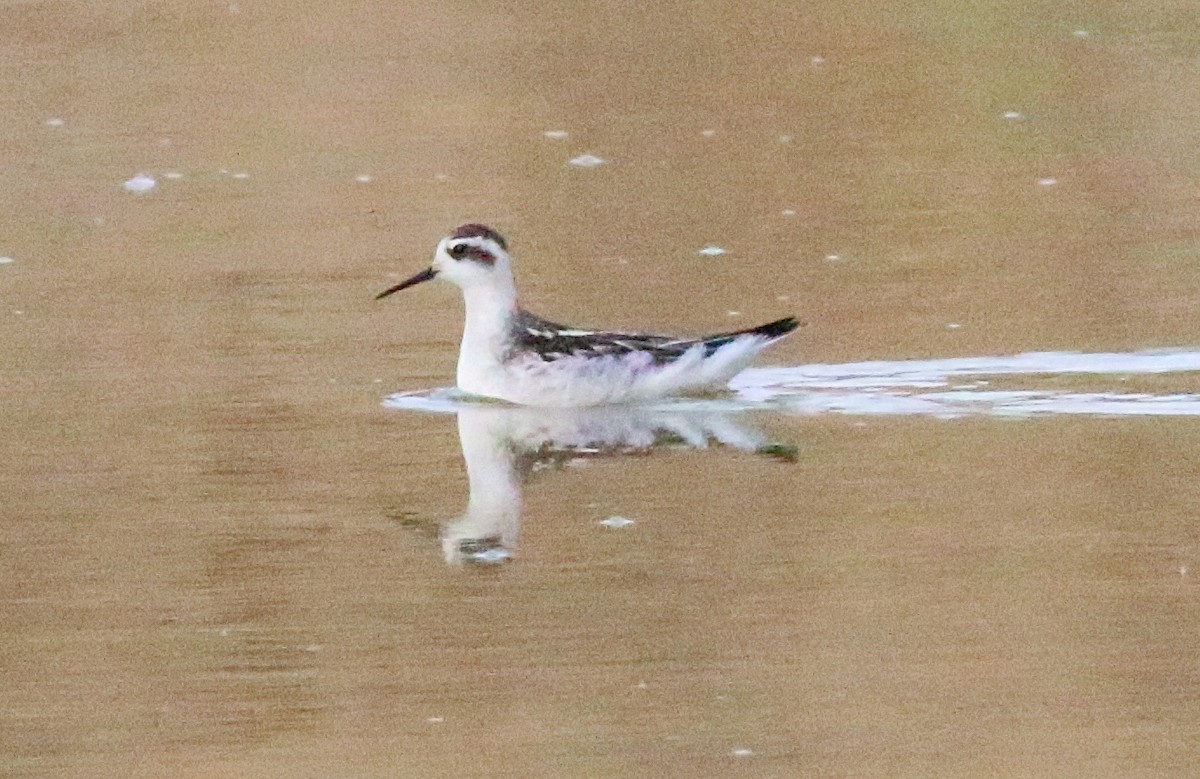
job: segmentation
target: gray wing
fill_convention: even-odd
[[[513,345],[515,350],[536,353],[543,361],[552,361],[574,356],[583,357],[616,356],[636,352],[647,353],[656,364],[665,364],[677,359],[696,345],[703,345],[705,357],[742,335],[755,335],[767,340],[773,340],[787,334],[797,326],[796,319],[788,318],[754,328],[696,338],[681,338],[673,336],[592,330],[571,327],[551,322],[524,311],[519,311],[514,323]]]

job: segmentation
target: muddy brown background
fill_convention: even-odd
[[[461,511],[466,488],[452,419],[381,409],[385,394],[452,382],[462,308],[452,287],[429,285],[377,304],[371,295],[423,266],[438,238],[461,221],[483,220],[505,233],[514,249],[524,305],[569,323],[697,332],[797,313],[809,326],[769,354],[778,363],[1194,346],[1197,339],[1200,40],[1191,3],[591,3],[17,2],[0,5],[0,226],[0,444],[0,772],[15,776],[1185,776],[1195,767],[1200,728],[1197,423],[1178,419],[960,419],[765,417],[770,434],[800,447],[795,465],[732,452],[673,451],[544,474],[529,486],[519,558],[495,571],[445,566],[435,526]],[[598,532],[596,521],[614,512],[639,518],[630,532]],[[120,186],[141,171],[159,180],[144,196]],[[1196,389],[1194,376],[1151,381],[1156,389]],[[591,170],[566,164],[586,152],[609,161]]]

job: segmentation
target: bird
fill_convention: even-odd
[[[533,314],[519,307],[508,242],[495,230],[481,223],[461,224],[438,243],[431,266],[375,295],[377,300],[438,277],[460,287],[465,301],[465,322],[456,373],[457,388],[464,393],[526,406],[564,408],[637,403],[714,389],[745,368],[762,349],[794,331],[800,323],[790,316],[755,327],[700,337],[690,337],[597,330],[561,325]]]

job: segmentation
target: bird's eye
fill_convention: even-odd
[[[466,254],[468,248],[466,244],[457,244],[450,247],[448,252],[451,257],[455,259],[462,259]]]

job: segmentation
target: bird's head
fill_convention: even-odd
[[[430,267],[377,295],[378,299],[439,276],[465,290],[474,287],[505,283],[511,285],[511,267],[505,239],[498,233],[485,225],[472,223],[462,225],[440,241]]]

